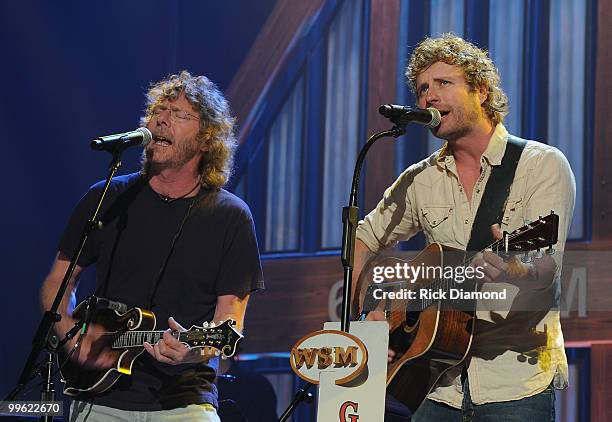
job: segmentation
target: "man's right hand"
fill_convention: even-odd
[[[108,344],[112,336],[101,336],[106,330],[101,326],[94,324],[90,324],[87,332],[81,340],[81,344],[69,358],[88,368],[104,369],[114,366],[119,352],[112,352]],[[43,283],[41,290],[41,303],[43,311],[50,309],[70,263],[69,257],[59,251],[53,262],[50,272]],[[71,317],[75,300],[75,284],[83,268],[77,265],[58,309],[62,319],[56,324],[55,329],[60,340],[64,338],[65,333],[72,329],[77,321]],[[80,337],[80,332],[64,346],[64,350],[69,354]]]
[[[93,323],[88,326],[86,334],[81,337],[80,332],[64,346],[66,352],[70,353],[77,341],[81,341],[79,347],[71,354],[70,359],[77,362],[82,366],[89,369],[106,369],[116,365],[117,358],[118,353],[111,350],[110,343],[112,336],[108,335],[107,331],[103,326]]]

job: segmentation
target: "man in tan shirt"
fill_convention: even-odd
[[[416,48],[405,73],[421,108],[434,107],[442,114],[441,124],[432,131],[435,136],[446,141],[444,147],[426,159],[407,168],[387,191],[377,206],[358,226],[355,269],[359,271],[369,254],[378,252],[423,231],[428,243],[435,242],[465,250],[468,244],[475,217],[493,168],[499,166],[504,155],[509,135],[502,123],[507,110],[507,98],[501,87],[497,70],[486,53],[463,39],[450,35],[425,40]],[[536,321],[521,317],[529,307],[516,299],[510,309],[478,309],[476,316],[480,323],[502,328],[474,336],[470,354],[463,364],[447,371],[413,416],[412,421],[459,421],[463,420],[546,421],[554,420],[554,389],[567,387],[567,365],[558,311],[553,308],[540,313]],[[526,264],[513,260],[515,271],[509,271],[508,262],[491,252],[480,253],[478,261],[485,273],[483,289],[505,289],[510,297],[536,297],[542,294],[554,297],[559,285],[561,258],[574,209],[575,183],[568,161],[555,147],[529,140],[521,154],[500,225],[491,228],[495,237],[500,238],[502,231],[510,232],[553,211],[559,215],[558,241],[555,255]],[[509,345],[526,339],[507,337],[503,327],[528,323],[533,325],[523,327],[523,333],[537,334],[545,341],[536,349],[527,354]],[[384,319],[384,313],[370,312],[369,319]]]

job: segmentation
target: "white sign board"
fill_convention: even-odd
[[[389,335],[387,322],[383,321],[350,322],[350,334],[356,337],[364,344],[367,351],[367,363],[357,376],[347,383],[338,386],[336,381],[346,376],[346,372],[330,368],[320,373],[319,384],[319,393],[317,415],[317,422],[378,422],[384,420],[388,346]],[[324,325],[324,330],[340,330],[340,322],[329,322]]]

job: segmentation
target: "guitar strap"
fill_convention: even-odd
[[[492,224],[500,224],[502,219],[510,189],[515,175],[517,166],[524,148],[526,144],[525,140],[509,135],[507,141],[505,152],[500,165],[493,167],[491,174],[487,182],[481,203],[477,211],[467,248],[468,262],[478,252],[483,250],[490,245],[496,240],[493,236],[491,229]],[[467,366],[464,361],[462,365],[461,378],[462,386],[467,378]]]
[[[496,240],[491,231],[492,224],[500,224],[504,213],[505,206],[520,158],[527,141],[513,136],[509,134],[506,146],[505,152],[500,165],[493,167],[491,174],[487,182],[483,196],[475,218],[467,248],[468,255],[483,250],[490,245]]]
[[[148,304],[146,308],[152,310],[155,304],[154,302],[157,291],[166,269],[169,261],[173,253],[176,244],[181,235],[182,235],[184,226],[189,217],[194,206],[200,199],[200,195],[198,193],[190,202],[187,210],[171,243],[169,251],[164,260],[159,270],[156,278],[153,283],[150,294]]]

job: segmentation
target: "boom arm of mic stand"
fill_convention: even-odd
[[[72,258],[52,305],[50,309],[45,312],[38,327],[32,343],[32,348],[19,378],[18,384],[8,395],[4,400],[9,401],[14,400],[23,388],[36,374],[36,370],[37,366],[36,362],[40,353],[47,345],[47,341],[52,332],[53,327],[55,323],[61,320],[61,316],[57,311],[70,281],[73,275],[79,258],[83,250],[89,235],[94,229],[99,227],[98,215],[102,204],[106,196],[112,179],[121,165],[121,151],[116,151],[113,155],[108,175],[104,186],[100,195],[96,206],[86,226],[83,230],[78,248],[76,252]],[[50,349],[48,353],[53,353]]]
[[[343,297],[342,304],[341,330],[345,332],[349,332],[350,324],[350,310],[352,279],[354,260],[356,233],[359,209],[357,205],[357,201],[361,171],[366,155],[370,148],[378,139],[389,136],[396,138],[405,133],[405,125],[401,126],[394,126],[391,130],[387,130],[376,133],[370,137],[359,153],[354,170],[350,197],[348,206],[344,207],[342,212],[343,228],[341,259],[344,270]]]

